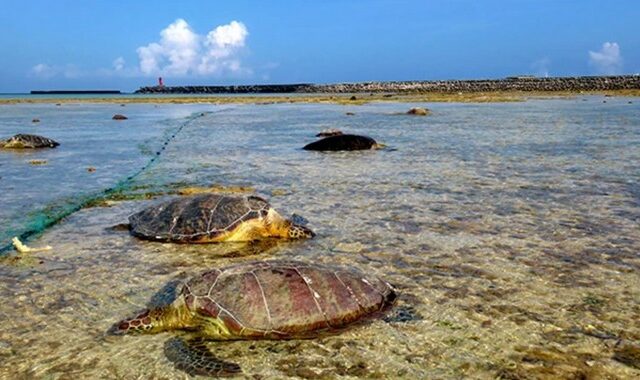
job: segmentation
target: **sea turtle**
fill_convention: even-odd
[[[414,107],[407,111],[406,114],[420,116],[425,116],[430,114],[431,112],[430,110],[420,107]]]
[[[61,144],[51,139],[41,136],[37,135],[25,134],[17,134],[6,140],[0,140],[0,148],[11,149],[22,149],[45,148],[53,148]]]
[[[331,128],[323,130],[317,134],[316,133],[316,137],[327,137],[341,135],[344,133],[341,130],[333,128]]]
[[[236,196],[211,193],[181,197],[148,207],[134,214],[129,217],[129,229],[132,234],[143,239],[181,243],[210,243],[226,241],[249,241],[272,237],[291,239],[310,238],[315,235],[309,228],[286,219],[279,215],[265,199],[254,195],[244,196]]]
[[[341,134],[339,135],[329,136],[309,144],[308,144],[302,148],[306,150],[323,151],[343,151],[377,149],[382,148],[383,144],[378,144],[375,140],[369,137],[349,134]]]
[[[176,367],[193,375],[223,376],[241,373],[239,365],[217,359],[204,345],[205,340],[280,339],[311,338],[323,333],[337,332],[348,326],[371,317],[384,315],[383,311],[395,302],[396,296],[394,288],[383,280],[350,267],[337,267],[293,261],[274,260],[247,262],[207,271],[185,282],[179,295],[168,305],[142,311],[132,318],[122,320],[111,327],[109,334],[119,335],[135,333],[156,333],[169,330],[192,330],[197,337],[189,342],[175,337],[165,344],[165,353]]]

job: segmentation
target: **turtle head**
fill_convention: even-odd
[[[291,223],[288,228],[287,233],[289,239],[295,239],[312,238],[316,235],[312,230],[302,225]]]
[[[147,309],[139,313],[134,317],[123,320],[113,325],[107,332],[112,335],[119,335],[149,333],[156,333],[168,330],[183,328],[187,328],[189,323],[189,314],[184,312],[183,308],[177,308],[172,305],[153,309]]]
[[[160,320],[157,309],[151,310],[147,309],[132,318],[125,319],[113,325],[108,332],[113,335],[137,334],[142,333],[152,333],[154,329],[158,324],[157,322]]]
[[[282,218],[274,209],[269,209],[266,220],[271,236],[287,239],[294,239],[311,238],[315,236],[315,233],[303,224],[307,223],[306,219],[294,214],[291,219]]]
[[[372,147],[372,149],[377,150],[379,150],[387,148],[387,145],[385,144],[379,143],[375,143]]]

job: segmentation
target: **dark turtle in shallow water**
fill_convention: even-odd
[[[315,236],[309,228],[286,219],[279,215],[265,199],[254,195],[246,196],[236,196],[216,194],[200,194],[198,195],[178,198],[152,206],[134,214],[129,217],[129,229],[133,235],[145,239],[159,241],[167,241],[181,243],[210,243],[228,241],[249,241],[272,237],[291,239],[308,238]]]
[[[42,136],[27,134],[17,134],[12,137],[6,140],[0,140],[0,148],[11,149],[23,149],[46,148],[54,148],[61,144],[51,139]]]
[[[359,150],[378,149],[383,147],[383,145],[379,144],[372,138],[365,136],[346,134],[341,134],[339,135],[329,136],[309,144],[308,144],[302,148],[306,150],[323,151],[345,151]]]
[[[203,340],[278,339],[310,338],[325,332],[334,332],[379,313],[394,302],[396,295],[391,285],[375,276],[367,275],[356,269],[347,267],[335,267],[292,261],[275,261],[248,262],[208,271],[187,281],[184,285],[180,295],[169,305],[141,312],[135,317],[118,322],[108,331],[112,334],[151,333],[180,329],[196,331],[198,339],[190,342],[175,338],[165,344],[165,353],[178,369],[184,370],[193,375],[225,376],[240,372],[240,366],[216,358],[203,344]]]

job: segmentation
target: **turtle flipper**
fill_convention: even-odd
[[[193,376],[198,375],[204,376],[219,377],[234,376],[242,372],[238,364],[220,360],[213,355],[206,345],[206,340],[199,338],[185,340],[181,338],[171,338],[164,344],[164,351],[167,358],[174,364],[175,368],[184,371]]]

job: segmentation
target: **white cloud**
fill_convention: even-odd
[[[86,71],[79,67],[73,64],[59,65],[50,65],[41,63],[36,65],[30,70],[30,74],[35,77],[41,79],[49,79],[55,77],[62,76],[69,79],[74,79],[91,75],[91,73]]]
[[[121,71],[124,69],[125,65],[125,61],[123,57],[119,57],[115,59],[112,64],[114,70],[117,71]]]
[[[601,50],[597,52],[589,51],[589,63],[596,68],[597,71],[602,74],[606,74],[610,75],[620,73],[622,68],[622,58],[619,45],[615,42],[605,42],[602,46]]]
[[[247,28],[241,22],[233,21],[226,25],[219,26],[209,32],[205,37],[194,32],[185,20],[179,19],[160,32],[160,41],[148,44],[137,49],[140,71],[146,75],[172,75],[177,76],[196,75],[219,74],[226,71],[234,73],[249,72],[242,65],[238,55],[245,44],[248,33]]]
[[[534,74],[537,76],[542,77],[549,77],[549,68],[551,61],[549,58],[545,57],[535,61],[531,64],[531,68],[534,70]]]
[[[54,68],[46,64],[42,63],[35,65],[31,70],[31,74],[39,78],[47,79],[53,77],[57,74],[57,70]]]
[[[230,24],[219,26],[207,35],[207,40],[213,45],[215,45],[220,48],[240,47],[244,46],[245,40],[248,35],[248,32],[244,24],[233,20]]]

